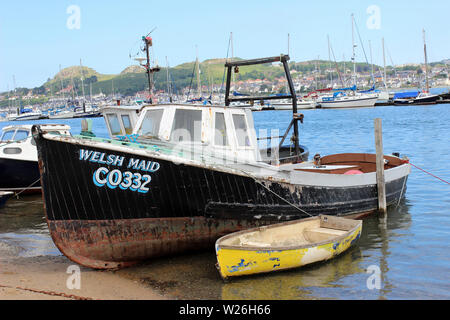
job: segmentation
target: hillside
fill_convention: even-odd
[[[91,90],[93,94],[103,93],[105,94],[118,93],[126,95],[132,95],[139,91],[146,90],[147,84],[145,69],[137,65],[127,66],[120,74],[100,74],[94,68],[75,66],[64,68],[40,87],[32,89],[33,94],[42,95],[62,94],[61,87],[66,96],[71,95],[73,86],[75,95],[82,93],[81,80],[82,75],[85,88],[85,94],[89,94]],[[290,61],[290,67],[293,78],[300,77],[310,77],[319,71],[319,79],[327,79],[330,68],[337,78],[336,65],[342,75],[344,71],[344,65],[347,73],[351,73],[351,61],[331,62],[324,60],[313,60],[298,62]],[[169,69],[169,73],[173,90],[178,93],[184,88],[195,90],[197,85],[194,61],[181,64]],[[278,64],[266,64],[241,67],[235,81],[253,79],[267,79],[272,81],[276,78],[284,76],[283,68]],[[200,63],[200,73],[202,86],[222,85],[224,80],[224,64],[226,59],[218,58],[206,60]],[[162,67],[160,72],[155,74],[155,90],[165,90],[167,86],[167,69]],[[363,63],[357,63],[357,72],[370,72],[370,65]],[[396,66],[396,70],[417,70],[421,65],[410,65]],[[22,96],[27,94],[31,89],[17,88]],[[388,75],[393,74],[394,70],[390,65],[387,70]],[[433,64],[446,65],[447,59]],[[374,65],[375,73],[383,68]]]

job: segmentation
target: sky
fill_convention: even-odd
[[[370,62],[369,40],[372,48],[373,63],[383,66],[382,37],[385,42],[386,64],[422,63],[424,59],[422,29],[425,29],[429,62],[450,58],[450,39],[448,15],[450,11],[450,2],[446,0],[409,1],[399,0],[341,0],[337,1],[265,0],[211,0],[207,1],[187,0],[129,0],[123,1],[109,0],[39,0],[2,0],[0,6],[0,92],[14,88],[13,76],[17,87],[37,87],[56,74],[61,68],[82,64],[104,74],[117,74],[128,66],[136,63],[130,56],[138,52],[142,36],[156,28],[151,35],[153,39],[153,53],[160,66],[166,66],[166,56],[170,67],[195,60],[197,51],[200,60],[226,57],[231,31],[233,35],[234,56],[246,59],[273,56],[288,52],[288,33],[290,60],[299,61],[318,59],[328,59],[328,35],[337,61],[350,59],[352,52],[352,12],[361,37],[368,61]],[[365,57],[355,29],[356,60],[364,63]]]

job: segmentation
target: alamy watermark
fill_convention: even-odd
[[[67,8],[66,12],[69,16],[66,21],[66,25],[69,30],[77,30],[81,29],[81,8],[77,5],[71,5]]]
[[[380,290],[381,288],[381,271],[379,266],[375,265],[371,265],[367,268],[366,273],[371,274],[367,279],[366,282],[367,287],[370,291],[375,289]]]
[[[373,30],[377,30],[381,29],[381,10],[379,6],[375,5],[370,5],[366,10],[366,12],[369,16],[366,22],[366,25],[368,29]]]
[[[67,278],[66,283],[66,287],[70,290],[75,290],[73,289],[80,290],[81,288],[81,274],[80,267],[76,265],[70,265],[67,269],[66,273],[71,275]]]

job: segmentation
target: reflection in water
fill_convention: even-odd
[[[336,283],[340,278],[348,276],[352,274],[364,272],[358,265],[361,260],[361,252],[358,247],[354,247],[340,256],[327,262],[320,263],[293,270],[283,271],[276,273],[239,278],[234,278],[229,282],[224,283],[222,287],[222,299],[230,300],[239,299],[247,299],[251,300],[258,299],[271,299],[282,300],[307,299],[328,298],[316,296],[314,292],[314,288],[332,288],[337,287]]]
[[[382,299],[395,288],[388,277],[390,256],[389,245],[400,241],[409,234],[411,219],[409,214],[407,201],[402,201],[398,208],[389,208],[386,229],[381,228],[377,215],[364,219],[362,235],[356,245],[336,258],[329,261],[316,264],[297,269],[257,275],[233,278],[224,283],[215,267],[216,259],[213,248],[207,252],[195,253],[171,257],[164,257],[147,262],[138,266],[117,271],[118,275],[138,281],[165,294],[181,299],[219,299],[234,300],[275,299],[279,300],[312,299],[359,299],[363,298],[372,299]],[[380,266],[382,279],[381,290],[368,290],[366,281],[369,276],[366,271],[370,265]]]
[[[0,209],[0,257],[25,257],[44,255],[60,255],[59,251],[55,246],[50,238],[43,208],[42,195],[34,195],[32,196],[24,196],[17,199],[10,199],[3,208]]]

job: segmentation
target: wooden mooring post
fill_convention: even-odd
[[[380,219],[386,219],[387,210],[386,197],[385,181],[384,174],[384,156],[383,152],[382,129],[382,121],[379,117],[374,120],[375,135],[376,155],[376,176],[378,196],[378,210],[380,215]]]

